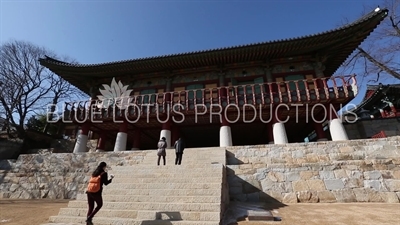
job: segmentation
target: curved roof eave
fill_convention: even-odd
[[[289,42],[293,42],[302,41],[314,38],[339,32],[353,27],[371,19],[380,16],[385,17],[389,11],[386,9],[382,9],[378,11],[373,11],[365,15],[359,19],[353,22],[338,28],[315,34],[302,36],[296,38],[292,38],[276,40],[235,46],[220,48],[205,50],[196,51],[181,53],[158,56],[141,58],[110,62],[95,64],[73,64],[65,62],[60,61],[47,56],[39,60],[41,64],[46,66],[51,64],[60,66],[64,67],[87,68],[110,66],[118,64],[127,64],[135,62],[155,60],[161,59],[178,57],[187,56],[191,56],[210,53],[217,52],[221,52],[229,50],[237,50],[252,47],[262,46],[269,45],[276,45],[283,44]]]

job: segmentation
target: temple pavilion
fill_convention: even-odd
[[[400,117],[400,84],[388,84],[386,85],[380,84],[376,85],[367,85],[367,90],[361,103],[357,105],[357,107],[350,111],[353,112],[361,119],[389,118]]]
[[[305,137],[314,130],[319,140],[328,140],[322,125],[328,121],[331,140],[348,140],[341,119],[334,113],[354,98],[357,93],[357,84],[355,75],[332,76],[347,58],[380,23],[389,14],[387,9],[378,9],[349,24],[325,32],[301,37],[193,52],[96,64],[71,64],[48,57],[40,59],[40,63],[92,97],[88,100],[66,103],[65,110],[69,116],[64,123],[76,124],[80,130],[73,152],[85,152],[89,131],[94,139],[98,139],[97,146],[98,151],[107,150],[122,151],[134,149],[155,149],[160,137],[166,137],[169,147],[180,137],[184,138],[187,147],[201,147],[303,142]],[[105,149],[106,143],[112,143],[113,149]]]

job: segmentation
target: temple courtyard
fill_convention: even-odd
[[[321,203],[315,204],[300,203],[296,204],[288,204],[288,206],[272,210],[274,217],[280,217],[283,221],[271,221],[267,222],[253,221],[243,221],[237,224],[242,225],[269,224],[290,225],[298,224],[319,225],[325,224],[336,225],[355,225],[359,224],[366,225],[395,225],[400,224],[400,204],[380,203]],[[45,199],[33,200],[11,199],[0,199],[0,225],[38,225],[48,222],[49,217],[58,213],[60,209],[67,207],[69,200],[57,200]]]

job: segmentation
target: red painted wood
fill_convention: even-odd
[[[258,84],[238,85],[229,87],[225,86],[217,88],[208,88],[195,90],[194,99],[188,99],[188,90],[133,96],[133,103],[137,104],[142,111],[148,107],[143,103],[155,103],[159,104],[161,112],[166,114],[167,110],[172,111],[172,107],[167,107],[168,104],[181,104],[183,108],[176,107],[177,111],[188,114],[193,113],[195,108],[200,108],[198,104],[218,104],[222,105],[235,104],[241,107],[240,103],[251,104],[257,106],[260,104],[265,105],[285,103],[306,103],[310,104],[323,103],[325,104],[327,100],[334,103],[336,99],[340,97],[340,102],[349,98],[348,87],[357,83],[353,74],[352,76],[332,77],[308,79],[296,81],[288,81]],[[78,118],[85,116],[88,111],[88,107],[89,101],[81,102],[70,103],[66,105],[67,109],[70,108],[72,116],[77,115]],[[100,120],[111,119],[113,115],[111,107],[109,110],[101,109],[102,115],[95,115]],[[296,90],[290,90],[290,82],[295,82],[295,86]],[[304,82],[305,86],[305,90],[300,90],[299,82]],[[308,85],[313,82],[315,88],[311,89]],[[255,87],[259,87],[261,93],[255,93],[256,89]],[[197,96],[197,91],[201,91],[202,96]],[[320,93],[325,95],[325,99],[321,99]],[[247,93],[247,88],[251,88],[251,93]],[[150,111],[150,115],[155,115],[155,111]],[[144,95],[149,100],[144,102]],[[306,101],[300,100],[303,96]],[[227,124],[226,120],[224,120],[223,124]],[[284,86],[286,90],[282,89]],[[297,98],[292,97],[297,96]]]
[[[124,120],[124,122],[122,123],[120,123],[119,128],[119,132],[122,132],[127,133],[128,131],[128,122]]]
[[[134,131],[133,149],[134,148],[136,148],[140,149],[141,134],[141,130],[138,129]]]
[[[171,130],[171,121],[168,121],[164,123],[162,125],[162,130]]]
[[[88,123],[84,123],[81,128],[81,134],[86,135],[88,135],[90,127],[90,124]]]

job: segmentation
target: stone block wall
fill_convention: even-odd
[[[400,136],[400,118],[378,118],[380,119],[362,120],[358,121],[354,123],[343,124],[346,130],[349,139],[360,139],[369,138],[374,135],[382,131],[384,131],[387,137],[394,136]]]
[[[400,193],[400,136],[388,138],[344,141],[336,141],[278,145],[241,146],[227,147],[227,171],[230,195],[232,201],[264,201],[273,199],[285,203],[308,202],[312,203],[321,202],[378,202],[399,203]]]
[[[115,152],[93,153],[82,153],[78,154],[62,153],[28,154],[22,155],[15,161],[2,161],[0,164],[0,198],[10,198],[33,199],[43,198],[58,199],[74,199],[78,193],[82,193],[85,189],[91,173],[101,161],[105,161],[109,167],[136,164],[142,162],[146,154],[146,151],[137,151],[133,152]]]

